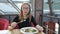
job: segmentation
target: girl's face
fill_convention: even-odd
[[[23,15],[27,15],[29,12],[29,5],[25,4],[23,4],[22,7]]]

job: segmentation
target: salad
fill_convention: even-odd
[[[36,28],[32,27],[24,27],[23,29],[22,27],[20,31],[23,33],[37,33],[38,31]]]
[[[25,32],[36,32],[36,30],[34,29],[27,29],[29,28],[25,29]]]

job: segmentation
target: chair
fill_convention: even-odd
[[[48,34],[55,34],[51,31],[50,30],[52,30],[55,31],[55,22],[52,21],[48,21],[43,23],[44,26],[46,27],[46,25],[48,25]],[[44,32],[46,33],[46,28],[44,28]],[[49,29],[51,29],[49,30]]]
[[[0,18],[0,30],[7,30],[9,25],[9,21],[8,20],[4,18]]]

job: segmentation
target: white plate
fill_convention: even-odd
[[[25,28],[21,28],[20,31],[21,33],[26,34],[33,34],[38,33],[38,30],[36,28],[32,27],[23,27]],[[25,32],[25,29],[35,29],[37,31],[35,32]]]

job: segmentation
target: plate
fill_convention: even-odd
[[[38,33],[38,30],[34,27],[23,27],[25,28],[21,28],[20,31],[21,33],[26,34],[34,34]]]

